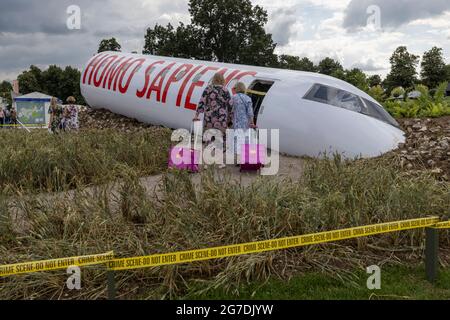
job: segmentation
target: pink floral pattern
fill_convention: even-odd
[[[197,109],[197,112],[205,114],[204,119],[204,126],[205,130],[213,128],[221,130],[223,132],[225,132],[228,126],[228,123],[230,119],[229,113],[231,112],[231,96],[228,90],[221,86],[208,86],[203,93],[203,94]]]

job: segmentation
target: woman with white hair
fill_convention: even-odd
[[[232,116],[233,128],[235,131],[235,154],[240,155],[241,151],[241,147],[245,142],[246,138],[250,135],[249,129],[257,128],[254,122],[254,117],[253,104],[252,100],[246,93],[247,90],[245,84],[241,82],[237,82],[234,88],[236,93],[232,98]]]

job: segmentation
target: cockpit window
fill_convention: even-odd
[[[367,111],[362,113],[388,123],[398,128],[400,128],[399,124],[382,106],[363,98],[364,103],[367,107]]]
[[[307,99],[314,101],[333,105],[334,106],[357,112],[361,112],[364,106],[362,101],[358,96],[343,90],[331,87],[318,84],[315,84],[313,87],[305,97]]]
[[[315,83],[305,96],[304,99],[331,105],[351,111],[358,112],[385,122],[394,126],[399,127],[399,125],[389,114],[383,107],[366,99],[360,97],[347,91]]]

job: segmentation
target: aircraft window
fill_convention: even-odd
[[[304,99],[327,104],[363,114],[377,119],[399,128],[399,125],[382,106],[360,97],[347,91],[319,84],[315,84],[308,92],[305,96]]]
[[[396,127],[400,128],[399,124],[382,106],[363,98],[364,103],[367,107],[366,112],[362,112],[367,115],[388,123]]]
[[[305,99],[328,104],[338,107],[346,109],[351,111],[360,112],[364,109],[364,105],[359,96],[353,94],[349,92],[335,88],[317,84],[315,84],[305,97]]]

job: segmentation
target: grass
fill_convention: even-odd
[[[120,185],[106,184],[97,187],[54,196],[31,195],[24,197],[0,197],[0,260],[1,264],[107,252],[113,249],[118,257],[138,256],[269,239],[362,225],[435,215],[448,220],[450,211],[450,189],[448,183],[438,181],[426,173],[412,174],[398,170],[398,159],[377,159],[369,161],[346,162],[337,158],[330,160],[308,162],[303,179],[299,181],[277,181],[263,177],[246,188],[226,176],[219,176],[212,170],[202,173],[200,188],[194,185],[189,174],[178,172],[165,174],[158,194],[147,191],[140,181],[137,170],[124,166],[117,173],[121,181]],[[383,261],[398,265],[417,265],[422,259],[424,236],[422,229],[324,245],[211,261],[116,273],[119,298],[157,299],[180,298],[191,292],[192,283],[202,283],[199,294],[220,288],[239,294],[241,284],[248,282],[260,283],[272,278],[285,279],[296,273],[310,271],[323,273],[345,281],[357,282],[357,276],[353,270],[367,266],[368,261]],[[83,291],[69,292],[64,289],[65,272],[52,272],[4,278],[0,278],[0,299],[97,299],[106,297],[105,272],[104,268],[87,268],[83,275]],[[441,247],[448,247],[450,243],[447,230],[442,232]]]
[[[147,175],[159,173],[165,170],[167,165],[167,157],[170,140],[170,130],[159,128],[146,129],[130,135],[110,130],[97,130],[83,131],[78,134],[71,134],[49,135],[47,131],[34,131],[30,134],[21,130],[0,130],[0,191],[7,193],[19,191],[28,192],[59,191],[83,187],[87,185],[98,184],[113,180],[120,176],[120,172],[131,169],[142,175]]]
[[[381,268],[381,290],[368,290],[366,283],[369,275],[360,270],[355,273],[357,278],[356,284],[344,282],[326,274],[313,272],[293,276],[290,280],[281,280],[273,277],[264,283],[253,283],[249,285],[243,285],[238,289],[239,295],[233,294],[220,289],[208,291],[208,293],[199,295],[188,295],[184,298],[214,300],[233,300],[238,299],[247,300],[251,299],[262,300],[363,300],[371,299],[376,300],[388,299],[409,300],[450,300],[450,269],[448,268],[440,271],[440,279],[434,284],[430,284],[425,278],[425,272],[423,267],[390,266]]]

